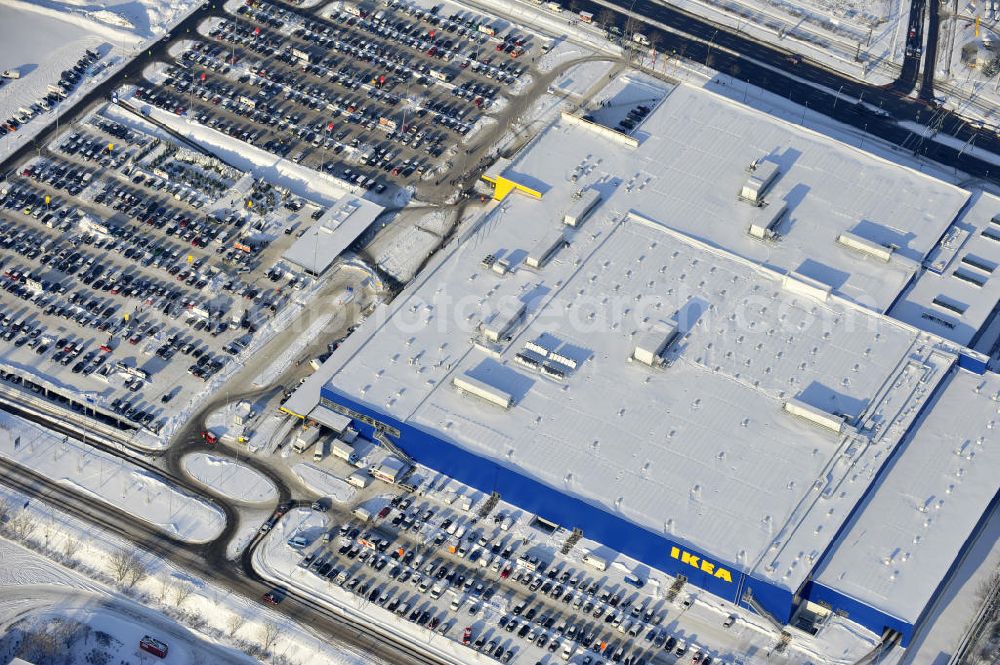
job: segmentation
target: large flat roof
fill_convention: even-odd
[[[596,182],[612,206],[656,211],[664,223],[751,260],[784,271],[794,270],[826,283],[843,296],[884,312],[970,196],[965,190],[752,109],[699,88],[683,85],[672,89],[662,105],[634,131],[641,144],[638,149],[595,149],[596,139],[583,128],[561,123],[540,139],[538,146],[516,162],[512,170],[553,187],[545,197],[562,197],[568,209],[570,189],[555,185],[577,173],[577,187]],[[766,193],[767,207],[757,208],[737,199],[749,175],[745,170],[755,159],[778,164],[781,172]],[[875,243],[899,247],[887,264],[838,244],[837,237],[848,230]],[[783,204],[788,206],[788,219],[780,225],[781,241],[764,242],[747,235],[748,225],[763,219]]]
[[[353,335],[359,341],[332,357],[330,387],[392,417],[428,431],[644,526],[793,589],[803,581],[926,397],[955,359],[935,338],[855,303],[842,285],[830,295],[807,269],[791,280],[783,273],[813,261],[853,269],[849,279],[885,279],[896,267],[843,250],[829,231],[803,232],[801,241],[766,245],[750,239],[730,219],[749,207],[735,199],[745,175],[737,148],[750,157],[761,149],[744,147],[730,132],[732,147],[722,149],[701,122],[717,113],[733,116],[729,124],[797,156],[786,174],[810,190],[798,205],[826,190],[825,211],[811,210],[801,223],[820,227],[822,219],[896,217],[883,192],[915,184],[924,177],[783,124],[778,143],[772,120],[706,93],[675,91],[641,129],[649,132],[637,150],[626,149],[573,124],[557,123],[506,172],[545,194],[540,202],[515,194],[490,213],[475,230],[449,248],[379,317]],[[847,164],[859,187],[876,173],[887,179],[870,215],[859,211],[852,196],[846,216],[835,208],[816,164]],[[705,206],[678,211],[680,193],[673,171],[693,162],[685,154],[717,154],[696,142],[718,146],[719,169],[733,168],[731,189],[704,174]],[[639,339],[662,323],[676,325],[681,336],[665,354],[668,367],[653,367],[629,360]],[[964,199],[963,193],[931,181],[929,196],[949,203],[913,211],[917,231],[938,233]],[[608,198],[578,230],[560,224],[575,190],[585,185],[601,189]],[[861,427],[836,433],[782,409],[792,399]],[[563,230],[567,243],[537,269],[523,263],[530,250],[555,230]],[[455,378],[467,376],[493,389],[492,402],[455,387]],[[681,117],[695,126],[683,151],[656,132],[684,134]],[[486,254],[508,261],[514,270],[504,276],[482,266]],[[526,313],[491,343],[488,336],[523,306]],[[655,176],[634,176],[645,160],[659,160]],[[810,254],[808,237],[832,237]],[[729,209],[727,227],[710,211]],[[739,246],[733,251],[719,247],[724,240]],[[755,262],[764,247],[770,260]],[[550,164],[556,152],[564,165]]]
[[[851,523],[820,570],[817,581],[914,624],[959,553],[963,545],[1000,488],[1000,449],[995,432],[1000,391],[1000,377],[995,374],[977,375],[958,370],[931,411],[926,416],[860,514]]]
[[[681,86],[638,128],[639,148],[626,148],[573,122],[558,121],[505,170],[508,176],[544,194],[540,202],[514,193],[438,256],[380,317],[372,317],[328,362],[331,389],[645,527],[793,590],[803,582],[951,363],[957,346],[881,314],[965,201],[968,193],[704,92]],[[760,210],[738,200],[745,164],[762,155],[777,155],[784,171],[767,196],[789,199],[793,221],[779,243],[750,239],[745,228]],[[871,240],[891,227],[901,260],[880,261],[841,246],[836,235],[850,229]],[[629,358],[647,332],[674,326],[680,332],[657,367]],[[605,199],[578,229],[560,224],[577,190],[599,189]],[[532,269],[523,259],[557,229],[568,243]],[[839,432],[784,410],[790,399],[836,423],[847,423]],[[506,260],[514,270],[501,276],[484,257]],[[524,305],[524,316],[507,322]]]
[[[964,213],[948,230],[926,259],[927,268],[889,313],[895,317],[964,345],[969,345],[980,329],[986,324],[1000,300],[1000,289],[996,286],[999,279],[993,275],[1000,266],[1000,198],[980,191]]]

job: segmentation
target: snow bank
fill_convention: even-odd
[[[292,470],[299,479],[311,490],[323,496],[328,496],[338,502],[345,503],[351,500],[356,493],[355,488],[333,473],[308,463],[301,463],[294,466]]]
[[[231,458],[204,453],[195,453],[185,457],[182,461],[184,469],[193,479],[221,495],[234,500],[256,503],[277,500],[278,491],[271,481],[251,467],[246,466]]]
[[[241,170],[254,173],[256,177],[262,178],[275,185],[284,187],[296,195],[329,206],[347,194],[347,190],[332,177],[278,156],[200,124],[191,118],[183,117],[142,103],[130,98],[132,103],[149,112],[149,116],[213,152],[226,162]],[[125,111],[114,108],[109,111],[109,115],[125,115]]]
[[[189,542],[208,542],[218,537],[225,525],[225,515],[220,509],[199,498],[185,494],[169,484],[165,480],[123,460],[73,439],[61,437],[45,429],[5,412],[0,412],[0,456],[30,469],[54,481],[68,486],[127,513],[181,540]]]

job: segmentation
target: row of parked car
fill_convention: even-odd
[[[102,57],[98,53],[87,49],[74,65],[69,69],[62,71],[58,80],[55,84],[50,84],[45,93],[38,100],[20,108],[17,113],[6,120],[0,123],[0,137],[16,131],[23,125],[29,122],[35,117],[52,109],[59,104],[89,75],[94,73],[93,65]]]

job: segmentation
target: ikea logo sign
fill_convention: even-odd
[[[714,577],[728,582],[732,582],[732,576],[729,570],[715,565],[705,560],[699,556],[692,554],[677,547],[671,547],[671,557],[713,576]]]

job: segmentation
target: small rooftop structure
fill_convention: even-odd
[[[565,244],[565,237],[562,229],[557,228],[548,232],[534,245],[526,256],[524,260],[525,265],[534,268],[543,268]]]
[[[380,206],[368,200],[349,195],[342,198],[335,204],[283,253],[283,258],[290,263],[313,275],[323,274],[343,251],[355,241],[376,219],[384,209]]]
[[[675,325],[665,322],[659,322],[654,328],[637,336],[635,347],[632,354],[632,359],[651,366],[657,365],[662,362],[661,353],[678,337],[678,331]]]
[[[481,330],[485,338],[491,342],[501,342],[522,317],[526,308],[524,303],[518,301],[513,303],[506,301],[502,307],[486,316],[481,325]]]
[[[453,378],[452,384],[461,392],[470,394],[503,408],[508,409],[513,405],[513,396],[509,393],[497,387],[475,378],[467,373]]]
[[[740,191],[740,198],[758,207],[764,203],[764,196],[777,177],[780,173],[780,166],[772,161],[754,160],[748,169],[748,176]]]
[[[597,189],[587,189],[580,192],[579,197],[575,198],[563,218],[563,223],[574,228],[580,226],[599,204],[603,198]]]

